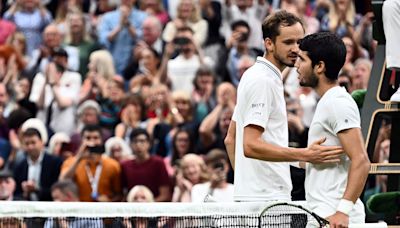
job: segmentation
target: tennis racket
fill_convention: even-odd
[[[329,227],[329,221],[319,216],[313,212],[299,205],[285,202],[280,203],[276,203],[265,208],[262,212],[259,218],[259,228],[266,227],[292,228],[318,228]]]

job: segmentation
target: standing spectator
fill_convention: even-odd
[[[210,68],[203,65],[196,71],[195,77],[193,82],[194,86],[194,90],[192,94],[191,93],[192,101],[195,105],[194,110],[195,121],[201,122],[213,109],[216,105],[216,101],[214,92],[216,83],[216,79],[215,75]]]
[[[25,200],[39,201],[51,201],[52,199],[50,189],[53,183],[57,181],[62,161],[60,158],[50,155],[45,152],[45,144],[41,134],[36,128],[29,128],[22,132],[22,147],[26,154],[25,158],[15,166],[13,173],[16,181],[16,187],[15,196],[20,197],[22,196]]]
[[[142,36],[142,24],[147,15],[147,14],[139,10],[134,7],[135,0],[122,0],[119,9],[113,11],[105,14],[102,18],[98,27],[99,40],[101,44],[105,45],[111,53],[113,57],[117,73],[122,74],[130,59],[132,54],[131,50],[137,42]]]
[[[78,50],[74,47],[62,47],[62,35],[56,25],[50,24],[44,29],[43,36],[43,44],[36,49],[32,52],[30,60],[27,67],[28,69],[33,75],[38,72],[45,72],[47,65],[51,60],[56,50],[64,49],[67,54],[67,64],[66,68],[73,71],[77,71],[79,67],[79,55]]]
[[[194,0],[180,0],[177,10],[178,13],[176,18],[169,22],[166,26],[163,33],[163,40],[167,42],[172,42],[177,35],[177,33],[181,28],[188,27],[193,31],[193,40],[195,45],[202,47],[206,41],[208,30],[208,26],[207,21],[201,18],[200,9],[195,3]]]
[[[17,30],[22,31],[27,39],[27,52],[30,57],[33,51],[39,47],[42,43],[42,39],[41,35],[45,27],[51,23],[52,17],[39,0],[20,0],[18,1],[14,1],[12,5],[4,15],[4,19],[8,20],[12,22],[17,26]]]
[[[156,202],[171,201],[171,189],[169,176],[162,158],[154,155],[150,154],[151,143],[150,136],[145,129],[136,128],[132,131],[130,139],[130,145],[135,156],[134,159],[126,161],[121,163],[122,171],[122,181],[123,187],[126,191],[137,185],[143,185],[149,188],[153,194]]]
[[[210,180],[208,182],[197,184],[193,186],[191,194],[192,202],[203,202],[207,201],[206,197],[210,198],[207,200],[218,202],[233,202],[233,192],[234,190],[233,185],[227,182],[227,175],[229,171],[230,167],[227,154],[225,151],[218,149],[212,149],[205,157],[205,162],[207,166],[208,172],[210,176]]]
[[[37,117],[43,121],[49,129],[50,135],[54,132],[64,132],[69,135],[72,134],[75,128],[75,119],[74,115],[78,101],[78,97],[81,85],[81,77],[78,73],[69,71],[67,67],[68,55],[66,51],[62,49],[56,49],[53,54],[53,61],[48,64],[46,73],[39,73],[36,75],[32,85],[32,90],[30,96],[30,101],[35,102],[39,110]]]
[[[95,99],[98,94],[106,92],[107,81],[111,80],[115,75],[115,69],[113,59],[109,51],[105,50],[98,50],[91,53],[89,57],[88,72],[83,83],[79,96],[79,103],[81,103],[88,99]]]
[[[252,3],[254,1],[242,0],[225,0],[225,3],[222,8],[223,26],[221,29],[223,34],[224,34],[225,38],[230,37],[229,26],[234,22],[239,20],[243,20],[247,22],[252,28],[251,34],[249,36],[248,43],[251,48],[259,49],[260,51],[264,51],[261,26],[262,21],[267,14],[268,8],[267,4],[265,0],[261,0],[255,1],[255,4]]]
[[[89,57],[92,52],[100,48],[99,44],[91,39],[90,35],[87,28],[86,29],[87,24],[84,16],[81,11],[75,10],[67,14],[67,29],[68,33],[66,35],[65,40],[65,44],[73,47],[77,48],[79,56],[79,66],[78,71],[82,76],[84,80],[88,71],[88,67]]]
[[[238,63],[241,57],[246,55],[251,56],[255,59],[257,56],[257,51],[249,47],[248,42],[249,37],[251,33],[251,30],[249,25],[246,21],[240,20],[235,22],[231,26],[232,34],[227,43],[227,48],[229,49],[228,58],[226,65],[228,72],[229,72],[230,80],[235,87],[237,87],[239,83],[241,76]]]
[[[121,199],[121,184],[120,180],[121,170],[119,163],[113,159],[103,155],[105,151],[101,133],[102,133],[101,128],[97,125],[86,125],[82,131],[82,142],[76,155],[68,159],[63,163],[59,180],[71,179],[76,183],[79,189],[79,200],[91,202],[96,201],[101,202],[120,201]]]
[[[217,97],[218,103],[217,105],[202,122],[199,128],[200,137],[201,145],[201,152],[208,151],[206,150],[216,148],[225,149],[224,140],[227,133],[230,121],[235,107],[236,101],[236,90],[233,85],[227,82],[224,82],[219,85],[217,89]]]
[[[211,59],[203,56],[203,54],[199,46],[195,44],[194,39],[194,33],[192,29],[188,27],[182,27],[177,30],[173,43],[168,43],[166,49],[169,49],[164,52],[163,62],[165,61],[165,57],[171,57],[173,51],[177,51],[179,53],[177,57],[173,59],[168,60],[167,67],[167,78],[171,81],[172,87],[172,91],[178,90],[182,90],[188,92],[189,94],[193,92],[193,80],[195,76],[195,73],[200,66],[204,64],[211,66]]]

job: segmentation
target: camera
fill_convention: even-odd
[[[224,164],[221,162],[218,162],[214,163],[212,167],[214,168],[212,169],[218,169],[223,170],[224,168]]]
[[[239,39],[238,40],[239,42],[243,42],[247,41],[249,37],[249,33],[241,33]]]
[[[96,146],[89,146],[87,147],[90,153],[101,154],[103,154],[105,152],[105,148],[104,145],[98,145]]]
[[[177,45],[185,45],[190,43],[190,40],[188,38],[184,37],[176,37],[175,39],[174,37],[173,43]]]

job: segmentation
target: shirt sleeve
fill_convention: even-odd
[[[242,104],[243,106],[243,120],[244,126],[251,125],[251,124],[259,126],[265,129],[267,123],[270,116],[270,112],[272,105],[273,96],[272,89],[269,85],[272,85],[266,80],[253,80],[253,82],[249,83],[247,88],[245,88],[246,94],[244,94],[246,99],[246,103]]]
[[[334,100],[332,100],[332,105],[330,106],[334,117],[335,118],[330,120],[330,124],[335,134],[339,133],[339,132],[347,129],[356,128],[360,128],[360,116],[358,108],[356,104],[353,100],[351,100],[348,98],[340,97],[342,98],[337,98]]]

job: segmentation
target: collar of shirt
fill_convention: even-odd
[[[39,156],[37,160],[35,161],[33,161],[28,155],[27,157],[27,161],[29,166],[41,164],[43,160],[44,154],[46,152],[42,151]]]
[[[268,60],[263,57],[258,56],[256,62],[259,63],[263,64],[264,65],[274,72],[278,78],[282,79],[281,71],[273,64]]]

